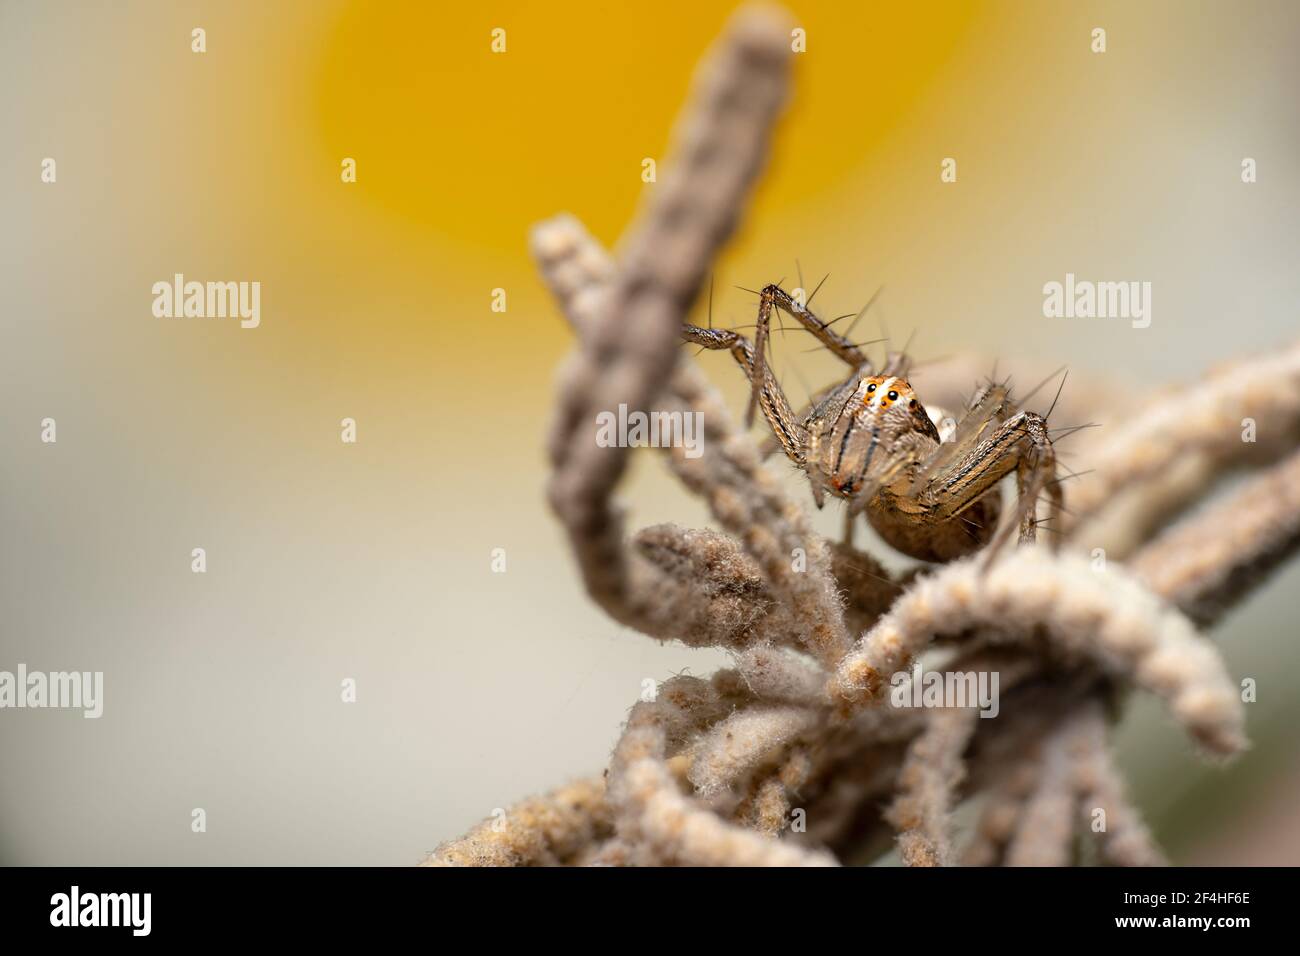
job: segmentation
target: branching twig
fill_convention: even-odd
[[[628,845],[637,848],[640,863],[688,865],[835,865],[830,856],[772,840],[754,832],[723,821],[706,806],[696,804],[682,793],[665,760],[673,731],[688,727],[702,729],[715,721],[723,702],[704,692],[703,682],[688,678],[678,678],[664,684],[657,701],[639,703],[633,709],[609,770],[609,799],[614,808],[619,837]]]
[[[1107,704],[1129,683],[1156,693],[1207,750],[1228,755],[1243,746],[1241,702],[1217,652],[1168,601],[1204,622],[1212,619],[1297,546],[1300,527],[1300,458],[1296,456],[1148,546],[1123,570],[1114,561],[1210,486],[1227,465],[1275,460],[1292,449],[1300,432],[1300,347],[1235,367],[1166,397],[1109,430],[1095,475],[1070,486],[1071,544],[1090,549],[1124,519],[1131,525],[1110,550],[1111,571],[1077,556],[1021,547],[982,570],[980,558],[898,575],[851,546],[826,544],[787,496],[695,365],[678,360],[678,331],[715,254],[734,228],[784,94],[789,55],[787,28],[765,12],[742,12],[702,70],[671,161],[613,258],[570,216],[553,219],[533,232],[532,252],[581,344],[561,375],[559,412],[551,438],[551,497],[591,596],[614,618],[657,638],[729,649],[738,665],[709,679],[675,678],[631,711],[605,778],[585,781],[518,805],[433,853],[429,865],[634,864],[827,865],[871,860],[888,846],[893,823],[904,862],[915,865],[950,861],[949,813],[963,798],[989,793],[966,863],[1069,863],[1083,822],[1106,810],[1097,856],[1104,862],[1135,866],[1162,860],[1136,810],[1127,802],[1107,746]],[[627,449],[599,447],[595,439],[596,413],[656,402],[668,410],[701,414],[706,448],[700,458],[670,450],[668,464],[726,533],[658,525],[627,539],[611,496],[626,465]],[[886,686],[939,638],[933,653],[949,669],[999,672],[1001,719],[980,721],[972,709],[909,710],[885,705]],[[1242,418],[1254,418],[1258,443],[1241,442]],[[952,370],[933,368],[931,381],[956,383]]]
[[[1112,864],[1122,866],[1159,866],[1168,864],[1138,812],[1127,799],[1123,782],[1113,762],[1107,740],[1107,724],[1103,708],[1095,701],[1090,701],[1084,708],[1080,716],[1078,747],[1075,763],[1075,783],[1088,832],[1100,832],[1102,859]],[[1100,820],[1095,816],[1099,810],[1105,814]],[[1102,829],[1097,831],[1096,826],[1100,821]]]
[[[605,781],[600,776],[568,784],[544,796],[529,798],[480,824],[459,840],[442,845],[424,861],[423,866],[520,866],[569,864],[581,850],[607,839],[613,832],[612,814],[605,798]]]
[[[1071,490],[1070,514],[1063,521],[1072,542],[1089,549],[1103,545],[1113,559],[1124,556],[1153,529],[1209,487],[1233,463],[1271,461],[1293,449],[1300,434],[1300,342],[1273,354],[1228,365],[1197,380],[1194,384],[1157,397],[1122,423],[1109,426],[1093,470]],[[1123,526],[1107,521],[1107,511],[1122,509]],[[1242,440],[1249,419],[1253,424],[1255,441]],[[1232,402],[1222,401],[1230,393]]]
[[[940,866],[949,864],[951,855],[948,817],[954,802],[954,790],[963,775],[962,756],[975,728],[979,712],[971,708],[935,710],[929,718],[926,729],[910,747],[898,781],[899,793],[885,816],[899,832],[899,853],[907,866]]]
[[[591,304],[591,314],[578,321],[583,347],[569,362],[562,377],[558,415],[549,446],[554,469],[549,498],[568,531],[585,583],[593,598],[617,617],[624,613],[627,573],[622,524],[608,500],[626,464],[627,449],[599,447],[592,432],[597,413],[620,405],[641,409],[661,391],[676,364],[679,329],[713,255],[734,229],[741,200],[763,161],[770,127],[784,99],[789,50],[785,28],[768,14],[751,11],[736,17],[727,36],[701,70],[695,100],[678,129],[676,145],[663,177],[627,234],[613,275]],[[543,263],[567,260],[555,230],[542,227],[533,237],[534,252]]]
[[[1023,815],[1007,848],[1006,863],[1011,866],[1064,866],[1069,864],[1073,851],[1073,840],[1076,830],[1077,789],[1073,777],[1074,765],[1083,729],[1078,715],[1068,717],[1044,740],[1041,768],[1033,790],[1023,807]]]
[[[1204,626],[1212,623],[1264,579],[1268,572],[1300,548],[1300,453],[1242,485],[1238,491],[1194,517],[1166,532],[1135,555],[1129,566],[1158,593],[1167,598]]]
[[[1204,746],[1217,753],[1230,754],[1243,747],[1241,702],[1217,652],[1182,616],[1166,608],[1134,581],[1115,572],[1097,569],[1081,558],[1068,555],[1053,557],[1040,548],[1021,548],[982,573],[974,558],[955,563],[917,582],[843,660],[827,689],[834,703],[859,707],[878,699],[892,674],[910,667],[913,658],[938,634],[981,628],[995,638],[1026,640],[1041,634],[1063,651],[1088,657],[1122,677],[1129,677],[1166,700],[1177,717]]]

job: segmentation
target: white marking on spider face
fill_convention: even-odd
[[[891,376],[878,386],[870,402],[869,406],[873,413],[873,416],[878,414],[881,409],[881,404],[882,396],[886,395],[894,384],[899,379]]]

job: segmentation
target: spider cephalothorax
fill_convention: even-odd
[[[858,378],[843,407],[827,409],[818,423],[822,427],[811,429],[804,423],[808,446],[804,464],[813,482],[814,493],[820,507],[823,491],[850,500],[869,487],[878,487],[880,478],[901,452],[925,449],[927,438],[935,448],[941,442],[938,430],[916,398],[910,385],[898,376],[875,375]]]
[[[851,518],[861,511],[885,541],[907,554],[924,560],[946,561],[969,553],[992,539],[1000,512],[999,481],[1014,470],[1020,495],[1019,528],[1022,542],[1035,539],[1037,498],[1046,491],[1054,513],[1060,504],[1060,490],[1055,478],[1055,456],[1043,417],[1014,407],[1007,388],[991,384],[980,391],[944,437],[904,376],[910,363],[904,355],[893,355],[878,374],[865,354],[775,284],[762,289],[755,342],[731,330],[683,326],[683,338],[710,349],[729,349],[753,384],[753,407],[761,408],[784,453],[808,474],[817,506],[822,508],[827,494],[847,500]],[[763,358],[773,306],[793,316],[854,370],[843,382],[815,396],[811,409],[796,416]]]

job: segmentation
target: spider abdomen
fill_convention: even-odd
[[[1002,504],[999,490],[994,488],[958,515],[946,518],[938,518],[931,515],[913,499],[900,497],[885,489],[873,496],[866,508],[867,521],[886,543],[900,552],[923,561],[947,562],[970,554],[988,542],[997,526]]]

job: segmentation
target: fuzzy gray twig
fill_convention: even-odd
[[[874,860],[893,840],[909,866],[952,863],[951,811],[965,798],[983,798],[983,813],[960,859],[973,864],[1069,864],[1090,834],[1101,862],[1143,866],[1164,861],[1113,765],[1107,740],[1110,709],[1126,686],[1154,692],[1209,753],[1229,756],[1245,745],[1241,700],[1219,654],[1190,620],[1211,621],[1296,547],[1300,532],[1300,458],[1295,456],[1148,544],[1150,533],[1209,490],[1222,467],[1278,462],[1300,437],[1300,353],[1295,348],[1238,366],[1160,398],[1090,449],[1099,471],[1071,490],[1072,524],[1065,554],[1024,546],[986,565],[982,557],[893,576],[862,550],[823,541],[780,487],[696,366],[678,357],[678,331],[717,251],[732,233],[787,89],[788,26],[770,11],[744,10],[702,67],[692,104],[679,125],[674,157],[612,259],[573,217],[558,217],[536,228],[531,244],[543,276],[578,336],[579,348],[561,373],[549,499],[564,526],[588,592],[614,619],[658,639],[726,648],[736,664],[706,680],[679,676],[662,684],[657,698],[633,706],[605,777],[586,780],[521,803],[433,853],[430,865],[830,865]],[[706,454],[667,453],[672,472],[707,504],[721,532],[656,525],[627,538],[612,496],[630,452],[596,445],[596,413],[657,402],[667,409],[703,413]],[[890,706],[889,691],[914,662],[934,654],[948,670],[1001,676],[1000,719],[982,721],[970,707],[918,711]],[[1110,565],[1077,554],[1114,539]],[[1242,417],[1256,418],[1258,445],[1239,441]],[[1214,383],[1232,378],[1236,400],[1226,408]],[[1136,550],[1128,568],[1115,560]]]

